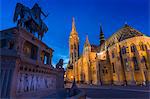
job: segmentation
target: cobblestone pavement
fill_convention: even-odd
[[[148,86],[99,86],[93,85],[77,84],[78,87],[86,93],[87,99],[115,99],[117,98],[122,99],[126,98],[127,99],[150,99],[150,87]],[[67,88],[71,86],[71,84],[68,84],[64,87],[68,87]]]
[[[94,89],[88,88],[84,88],[80,90],[86,91],[85,92],[87,97],[91,99],[95,99],[95,98],[99,99],[103,98],[101,99],[106,99],[110,98],[109,99],[113,98],[114,99],[118,98],[123,99],[123,98],[130,99],[128,98],[137,99],[150,99],[150,94],[149,92],[135,91],[125,90],[111,89],[96,89],[92,88]]]

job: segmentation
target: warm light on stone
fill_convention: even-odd
[[[73,61],[73,65],[72,63],[73,68],[71,69],[67,68],[66,74],[67,76],[66,80],[71,81],[73,80],[71,75],[74,75],[77,82],[81,82],[89,84],[97,84],[95,85],[103,84],[128,85],[137,85],[141,84],[145,85],[145,83],[149,83],[150,81],[150,37],[144,35],[140,32],[127,25],[123,27],[109,38],[105,41],[103,33],[103,31],[101,31],[101,35],[103,39],[103,40],[99,46],[94,45],[90,44],[88,37],[87,35],[86,40],[84,46],[82,55],[77,59],[73,56],[74,54],[77,50],[73,48],[74,49],[70,49],[70,53],[74,53],[70,55],[70,61]],[[74,44],[73,42],[79,42],[75,40],[77,39],[72,40],[72,38],[69,39],[71,39],[69,43]],[[74,37],[77,38],[79,37]]]

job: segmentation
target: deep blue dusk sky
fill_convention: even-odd
[[[150,36],[149,25],[150,20],[149,19],[150,15],[149,14],[149,0],[3,0],[1,1],[0,2],[0,30],[1,30],[16,26],[16,24],[12,21],[16,3],[19,2],[31,8],[35,3],[38,3],[39,5],[46,14],[49,13],[49,15],[44,21],[47,25],[49,29],[49,30],[45,35],[43,39],[43,40],[48,46],[53,48],[55,51],[53,57],[53,64],[57,64],[55,63],[61,58],[63,58],[67,63],[69,56],[69,48],[68,50],[69,45],[68,44],[69,36],[71,29],[71,24],[73,15],[75,17],[76,27],[80,40],[80,53],[82,53],[82,48],[85,41],[86,34],[87,36],[88,34],[90,43],[98,45],[99,43],[99,30],[100,24],[102,24],[103,30],[106,38],[110,37],[111,35],[123,26],[126,21],[130,26],[131,26],[149,36]]]

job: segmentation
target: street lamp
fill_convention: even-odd
[[[73,76],[71,76],[71,79],[73,79]]]

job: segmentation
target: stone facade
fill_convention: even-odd
[[[150,37],[146,36],[142,33],[131,27],[126,24],[123,27],[106,40],[104,38],[104,34],[101,26],[100,37],[100,45],[96,46],[89,43],[88,37],[86,37],[86,40],[84,46],[82,55],[80,55],[79,59],[76,61],[73,67],[72,71],[75,71],[75,74],[71,74],[74,75],[75,77],[77,82],[99,85],[113,85],[111,84],[118,85],[145,85],[150,83],[150,78],[149,80],[150,74]],[[66,79],[70,79],[70,73],[68,76],[68,74],[69,69],[66,73],[67,76]]]
[[[64,87],[63,78],[64,72],[63,68],[55,68],[53,67],[51,62],[53,54],[53,49],[48,47],[47,45],[40,40],[36,38],[33,34],[26,31],[25,29],[21,28],[13,28],[1,31],[0,32],[0,42],[1,40],[0,46],[1,54],[0,52],[1,72],[1,89],[2,87],[1,93],[1,97],[31,97],[29,96],[36,97],[36,96],[40,97],[44,95],[49,94],[57,89],[62,88]]]

